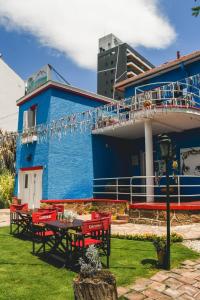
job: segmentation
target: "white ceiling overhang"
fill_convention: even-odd
[[[145,120],[150,119],[152,122],[152,127],[153,135],[164,133],[175,132],[181,132],[187,130],[196,128],[200,128],[200,110],[196,109],[175,108],[171,109],[172,108],[160,109],[156,108],[156,110],[143,111],[139,111],[134,114],[135,117],[131,120],[126,121],[102,128],[97,129],[93,130],[93,134],[98,135],[96,134],[128,139],[134,139],[144,137],[144,124]]]

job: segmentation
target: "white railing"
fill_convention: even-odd
[[[131,176],[133,177],[102,178],[98,178],[94,179],[93,191],[94,197],[105,197],[114,199],[119,200],[129,200],[131,203],[139,201],[139,202],[143,201],[146,202],[147,197],[154,197],[155,200],[164,200],[166,196],[166,177],[164,176],[159,177],[153,176]],[[170,197],[175,200],[180,204],[182,200],[190,199],[194,200],[200,198],[200,176],[186,175],[180,175],[174,176],[170,175]],[[153,187],[154,193],[153,195],[147,194],[147,187]],[[146,181],[149,177],[153,178],[153,185],[146,185]]]
[[[173,83],[174,82],[169,83],[165,83],[165,85],[160,86],[150,90],[142,90],[140,86],[140,88],[136,89],[135,94],[133,97],[123,99],[123,100],[105,105],[97,109],[97,113],[94,119],[94,125],[93,130],[102,129],[108,126],[114,126],[131,120],[134,121],[139,117],[138,112],[143,112],[147,114],[154,112],[158,108],[166,109],[171,108],[178,109],[200,108],[200,90],[197,88],[187,84],[179,82]],[[142,87],[147,88],[148,84]]]

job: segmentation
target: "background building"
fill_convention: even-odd
[[[98,94],[106,96],[110,98],[120,99],[123,98],[123,92],[117,91],[114,88],[114,84],[126,79],[140,74],[153,68],[154,66],[147,60],[131,47],[127,43],[123,43],[122,41],[112,34],[110,34],[99,39],[98,67],[97,86],[97,90]]]
[[[0,114],[0,128],[4,130],[12,131],[16,131],[17,130],[17,126],[18,110],[16,106],[16,100],[23,96],[24,96],[25,90],[25,84],[23,80],[6,64],[2,58],[1,56],[0,59],[0,107],[1,105]]]

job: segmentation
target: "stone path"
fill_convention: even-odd
[[[10,213],[9,209],[0,209],[0,227],[9,226],[10,218]]]
[[[149,279],[139,279],[132,285],[128,287],[118,287],[118,294],[121,299],[134,300],[152,299],[159,300],[177,299],[180,300],[200,300],[200,259],[194,261],[188,260],[183,263],[180,268],[174,269],[170,271],[161,271],[156,274]]]

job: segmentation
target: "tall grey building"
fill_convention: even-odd
[[[113,98],[117,100],[123,98],[123,93],[115,90],[114,88],[114,84],[120,81],[140,74],[153,68],[154,66],[146,59],[126,43],[124,43],[118,38],[114,34],[109,34],[99,39],[98,65],[97,86],[97,90],[98,94]]]

